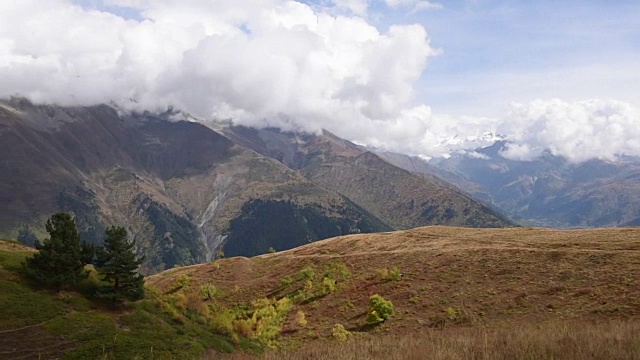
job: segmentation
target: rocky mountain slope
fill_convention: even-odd
[[[179,264],[192,264],[213,259],[216,251],[229,249],[229,253],[249,255],[266,252],[268,247],[287,248],[318,239],[349,233],[386,230],[388,227],[337,193],[319,187],[280,163],[236,144],[209,128],[197,123],[181,121],[174,122],[152,115],[121,116],[109,106],[66,108],[51,106],[35,106],[21,99],[0,105],[0,150],[3,154],[0,198],[6,206],[0,216],[0,230],[6,236],[32,242],[35,237],[43,237],[43,223],[53,212],[62,211],[74,212],[83,238],[95,242],[101,241],[105,226],[114,223],[125,225],[136,243],[139,253],[145,256],[144,272],[153,272]],[[251,237],[264,229],[265,221],[258,215],[270,211],[292,235],[273,234]],[[307,218],[312,219],[316,227],[309,226]]]
[[[509,221],[494,210],[486,207],[454,187],[435,177],[428,178],[417,175],[393,165],[374,153],[325,131],[321,134],[305,134],[284,133],[274,129],[257,130],[239,127],[226,129],[226,134],[231,138],[267,156],[273,157],[322,187],[333,190],[345,196],[395,229],[406,229],[420,226],[436,224],[477,227],[499,227],[509,225]]]
[[[83,238],[98,243],[102,240],[105,226],[112,224],[125,225],[136,244],[139,253],[145,255],[144,272],[150,273],[181,264],[192,264],[212,260],[220,250],[230,255],[253,255],[265,253],[269,247],[283,250],[320,239],[352,233],[371,232],[433,224],[476,226],[502,226],[510,224],[489,209],[452,189],[422,179],[395,167],[354,145],[327,134],[321,136],[293,134],[284,135],[276,131],[237,130],[216,131],[197,122],[169,120],[177,114],[121,114],[110,106],[66,107],[32,104],[22,98],[0,102],[0,170],[4,177],[0,185],[0,200],[6,205],[0,213],[0,235],[30,243],[45,236],[43,223],[54,211],[74,212]],[[272,137],[267,141],[261,140],[265,133]]]

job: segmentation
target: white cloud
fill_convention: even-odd
[[[513,103],[510,112],[498,127],[498,131],[508,134],[508,139],[511,143],[503,154],[504,157],[520,160],[530,160],[538,156],[545,150],[554,155],[561,156],[573,162],[580,162],[593,158],[613,160],[622,155],[640,155],[640,109],[628,103],[617,101],[594,100],[573,102],[566,102],[556,99],[547,101],[537,100],[526,105]]]
[[[440,3],[436,3],[431,1],[423,0],[384,0],[386,4],[390,7],[395,8],[409,8],[413,12],[424,10],[438,9],[442,9],[444,7]]]
[[[333,4],[339,9],[347,10],[357,15],[362,17],[366,17],[370,4],[370,0],[332,0]]]
[[[2,13],[0,47],[0,96],[23,95],[35,100],[65,104],[88,104],[110,101],[129,109],[159,109],[172,105],[204,118],[231,117],[237,122],[252,125],[269,124],[313,130],[350,121],[394,119],[413,99],[413,82],[419,78],[428,58],[437,53],[430,47],[425,28],[415,25],[393,26],[383,34],[361,18],[332,15],[295,1],[269,0],[176,1],[110,0],[113,5],[137,7],[146,21],[128,21],[111,14],[81,8],[63,0],[40,1],[26,0],[18,2],[3,2],[0,9]]]
[[[583,102],[535,101],[527,105],[514,105],[506,116],[490,118],[434,114],[430,106],[414,104],[414,87],[430,58],[439,53],[431,47],[426,30],[420,25],[392,26],[384,33],[360,17],[335,15],[299,2],[282,0],[107,0],[110,4],[135,8],[143,15],[144,21],[126,20],[110,13],[84,9],[66,0],[0,2],[0,97],[25,96],[36,102],[54,102],[64,105],[112,103],[129,110],[164,110],[170,105],[204,119],[232,119],[235,123],[253,126],[276,126],[286,129],[316,131],[325,128],[344,138],[390,150],[428,157],[447,156],[452,152],[491,144],[495,139],[487,134],[505,134],[511,143],[504,156],[528,160],[547,150],[577,162],[594,157],[610,159],[623,154],[640,156],[640,110],[629,103],[596,100]],[[366,1],[350,1],[342,3],[356,12]],[[389,1],[391,6],[415,6],[418,2]]]

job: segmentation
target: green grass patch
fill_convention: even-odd
[[[8,271],[16,273],[22,268],[22,263],[26,257],[33,254],[33,252],[23,251],[8,251],[0,250],[0,265]]]
[[[99,275],[92,267],[86,267],[90,272],[89,277],[79,284],[77,291],[54,292],[34,289],[20,274],[21,264],[29,252],[0,251],[0,330],[8,330],[45,322],[43,329],[49,333],[75,342],[76,348],[65,354],[63,359],[200,359],[209,349],[229,353],[236,349],[229,336],[221,335],[209,322],[195,314],[176,308],[163,297],[151,291],[147,291],[147,299],[126,305],[117,309],[107,311],[108,306],[91,297],[100,284]],[[237,347],[252,352],[260,351],[262,347],[245,339],[235,338]]]
[[[45,291],[35,291],[24,285],[12,281],[4,280],[0,280],[0,329],[4,330],[17,328],[29,325],[37,324],[51,319],[63,313],[64,311],[64,304],[56,300],[53,295]]]
[[[158,299],[148,299],[133,304],[123,314],[117,315],[96,311],[78,312],[56,318],[47,325],[48,329],[54,334],[78,341],[79,347],[66,355],[64,359],[145,359],[149,358],[160,359],[194,359],[201,358],[209,348],[222,352],[232,353],[235,349],[229,338],[216,334],[206,326],[185,318],[181,324],[177,324],[163,311]]]

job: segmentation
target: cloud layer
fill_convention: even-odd
[[[518,160],[531,160],[548,150],[552,155],[562,156],[573,162],[581,162],[594,158],[613,160],[622,155],[640,155],[640,109],[625,102],[594,100],[569,103],[557,99],[547,101],[537,100],[527,105],[513,104],[510,112],[500,125],[499,132],[506,134],[511,142],[503,156]]]
[[[610,101],[565,102],[554,100],[512,106],[511,112],[502,118],[454,117],[432,113],[431,107],[414,103],[415,86],[430,59],[440,52],[431,46],[425,27],[418,25],[398,25],[381,32],[362,17],[338,15],[331,11],[294,1],[276,0],[106,0],[105,4],[135,8],[145,20],[128,20],[107,12],[85,9],[66,0],[0,2],[0,98],[19,94],[37,102],[51,102],[64,105],[112,103],[124,109],[160,111],[172,106],[204,119],[232,119],[235,123],[253,126],[276,126],[288,130],[316,131],[325,128],[351,140],[396,151],[427,156],[446,156],[453,151],[490,144],[492,133],[504,134],[512,143],[504,155],[512,158],[531,159],[546,149],[575,161],[596,157],[610,159],[622,154],[640,155],[639,109],[629,104]],[[412,11],[439,6],[423,0],[385,0],[388,5]],[[365,12],[370,2],[363,0],[337,0],[332,3],[353,13]]]
[[[139,6],[146,21],[129,21],[105,12],[87,11],[64,0],[2,2],[0,33],[5,34],[0,41],[0,96],[19,94],[37,101],[48,101],[63,104],[88,104],[111,101],[125,108],[140,109],[162,109],[169,105],[189,111],[200,117],[232,118],[237,122],[254,125],[270,122],[274,125],[314,130],[350,119],[358,121],[363,118],[381,120],[395,118],[412,100],[414,83],[420,76],[428,58],[437,52],[430,47],[425,29],[419,25],[394,26],[382,33],[361,18],[329,15],[294,1],[266,0],[184,1],[162,0],[150,2],[121,0],[113,3]]]

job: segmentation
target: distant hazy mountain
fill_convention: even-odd
[[[268,247],[283,250],[320,239],[351,233],[383,231],[429,224],[446,224],[472,226],[505,226],[508,222],[468,197],[397,168],[356,146],[328,134],[320,135],[283,134],[277,131],[234,128],[220,132],[199,123],[167,120],[175,114],[153,115],[121,115],[110,106],[77,107],[37,106],[21,99],[0,102],[0,197],[3,207],[0,211],[0,236],[19,239],[27,244],[45,236],[44,223],[54,211],[74,212],[83,238],[95,242],[102,241],[105,225],[125,224],[140,253],[145,255],[144,272],[153,272],[179,264],[190,264],[211,260],[221,249],[228,255],[253,255],[267,252]]]
[[[503,158],[499,153],[506,143],[500,141],[489,147],[481,149],[473,156],[457,154],[448,159],[437,159],[413,168],[417,172],[434,174],[481,199],[491,202],[514,216],[537,225],[562,228],[569,227],[591,227],[636,226],[640,224],[640,160],[635,158],[624,158],[614,162],[594,160],[576,164],[568,162],[562,158],[546,154],[532,161],[516,161]],[[401,161],[390,160],[399,167],[409,167]],[[419,163],[420,159],[414,158]]]

